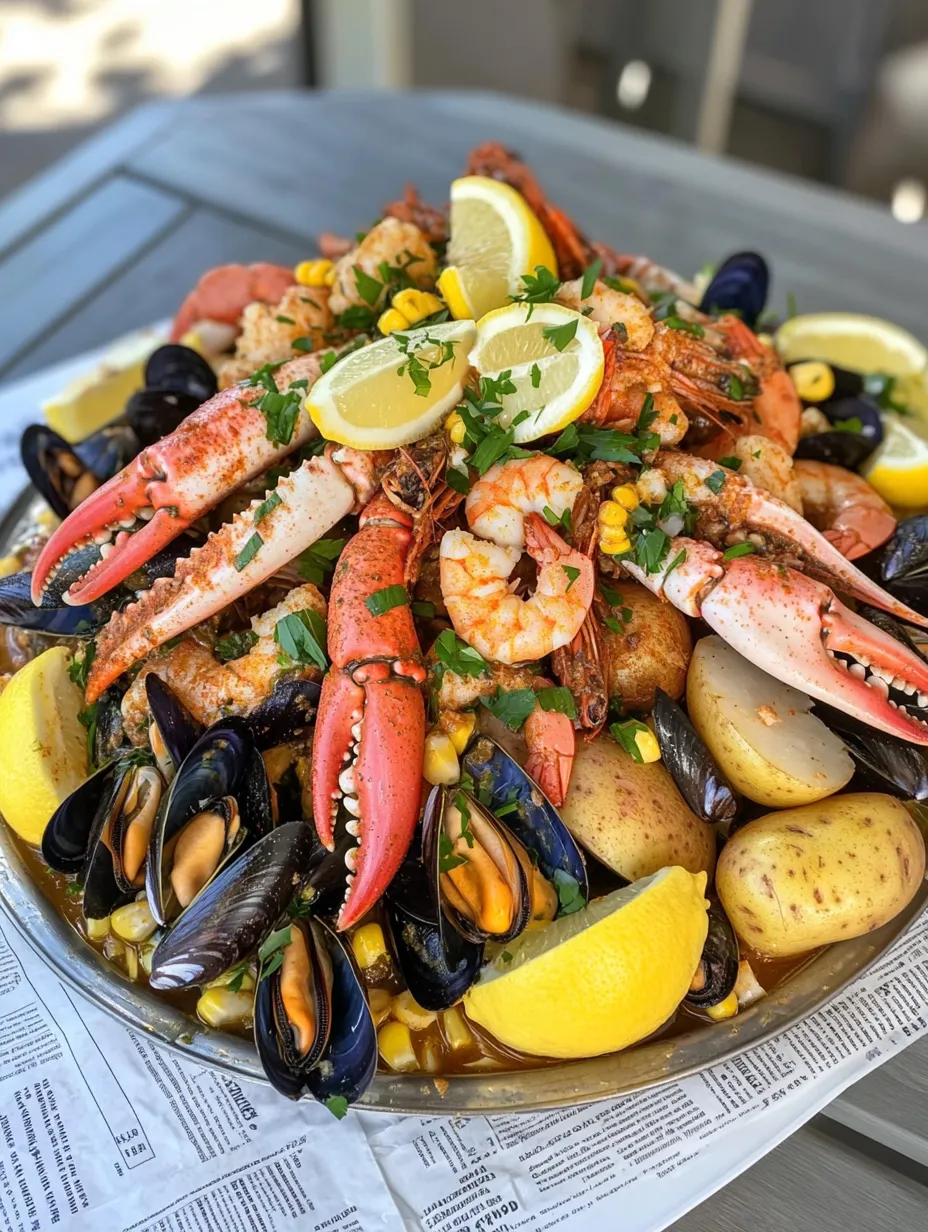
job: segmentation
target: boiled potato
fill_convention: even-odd
[[[621,629],[621,633],[604,626],[602,657],[609,697],[622,701],[627,710],[649,710],[653,707],[656,689],[661,688],[675,700],[682,696],[685,686],[687,667],[692,649],[692,642],[686,618],[668,603],[662,601],[641,585],[624,580],[614,588],[623,601],[610,609],[610,617]]]
[[[715,858],[715,832],[688,808],[665,767],[659,762],[639,764],[608,736],[604,735],[592,741],[578,741],[571,782],[561,816],[574,837],[599,860],[630,882],[648,876],[667,866],[678,865],[693,873],[704,871],[711,875]]]
[[[925,874],[925,843],[916,824],[900,801],[878,792],[835,796],[821,802],[766,815],[737,830],[722,850],[716,870],[716,888],[721,902],[739,936],[761,954],[777,957],[792,955],[864,934],[887,923],[911,901]]]
[[[841,740],[810,712],[812,703],[806,695],[774,679],[734,651],[717,635],[699,640],[693,653],[687,680],[687,706],[691,722],[733,785],[749,799],[775,808],[812,803],[838,791],[853,777],[854,765]]]

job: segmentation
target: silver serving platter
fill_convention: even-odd
[[[621,1053],[529,1070],[449,1075],[438,1083],[428,1075],[378,1075],[360,1105],[367,1109],[419,1115],[473,1115],[565,1107],[645,1089],[695,1074],[760,1044],[819,1010],[884,953],[928,904],[928,882],[924,882],[912,903],[889,924],[867,935],[829,947],[775,991],[729,1022],[700,1027],[663,1039],[656,1039]],[[128,1027],[141,1032],[188,1059],[246,1080],[265,1082],[255,1049],[248,1041],[210,1030],[120,974],[59,915],[26,869],[8,828],[0,823],[0,906],[23,937],[64,982]],[[0,524],[0,554],[10,551],[37,508],[34,491],[26,489]]]

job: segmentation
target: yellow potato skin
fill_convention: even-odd
[[[706,661],[697,656],[692,659],[687,679],[687,709],[691,722],[734,787],[749,799],[772,808],[786,808],[808,804],[823,799],[839,789],[843,784],[810,782],[796,778],[766,760],[741,734],[721,711],[717,703],[718,691],[705,672]],[[847,779],[854,773],[851,766]]]
[[[689,809],[662,762],[639,764],[607,735],[591,741],[578,741],[571,783],[561,816],[574,837],[599,860],[630,881],[646,877],[669,865],[678,865],[692,873],[703,871],[711,877],[715,861],[715,831]]]
[[[925,843],[916,824],[900,801],[879,792],[833,796],[824,801],[763,816],[736,831],[722,850],[716,869],[716,891],[739,937],[763,955],[782,958],[864,934],[887,923],[911,901],[925,874]]]
[[[622,632],[618,634],[606,626],[602,628],[602,659],[609,695],[621,698],[627,710],[649,711],[654,706],[656,688],[661,688],[677,701],[684,692],[687,669],[692,652],[692,640],[686,618],[668,603],[651,594],[646,588],[623,578],[615,587],[622,596],[622,605],[610,610],[611,616],[619,619]],[[621,615],[623,611],[632,613],[627,619]]]

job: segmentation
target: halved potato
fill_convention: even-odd
[[[692,723],[733,785],[751,800],[774,807],[796,806],[817,801],[841,789],[853,775],[854,765],[840,738],[810,713],[812,702],[806,695],[777,681],[734,651],[717,635],[698,641],[690,663],[687,682],[687,706]]]

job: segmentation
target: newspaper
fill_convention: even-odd
[[[652,1232],[668,1225],[773,1148],[849,1085],[928,1031],[928,915],[923,915],[883,959],[821,1011],[772,1041],[702,1074],[641,1094],[545,1114],[421,1119],[352,1111],[340,1122],[311,1100],[292,1105],[263,1085],[246,1083],[206,1070],[119,1023],[63,985],[0,912],[0,1230],[16,1232],[271,1232],[509,1232],[558,1228],[578,1232],[620,1225],[625,1232]],[[20,485],[11,445],[37,404],[96,358],[86,357],[0,391],[0,504],[9,503]]]
[[[408,1118],[351,1110],[341,1122],[311,1100],[291,1105],[262,1084],[241,1082],[196,1065],[122,1025],[62,984],[9,923],[0,919],[0,1228],[21,1232],[59,1228],[100,1232],[273,1232],[288,1230],[467,1232],[561,1229],[578,1232],[620,1225],[628,1232],[662,1229],[776,1145],[845,1087],[928,1031],[928,915],[924,915],[880,962],[820,1012],[767,1044],[696,1076],[640,1094],[550,1113],[463,1118]]]

